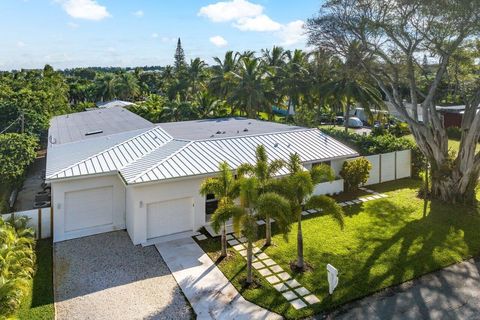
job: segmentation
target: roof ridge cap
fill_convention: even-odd
[[[48,180],[50,178],[68,170],[82,163],[107,152],[113,149],[131,141],[139,137],[157,129],[157,127],[155,127],[136,135],[126,140],[116,144],[108,148],[94,154],[67,167],[52,174],[45,178]],[[158,128],[162,131],[171,139],[169,141],[173,140],[172,136],[162,128]],[[155,150],[157,149],[155,147],[153,150],[147,153],[148,154],[149,154]]]
[[[186,140],[180,139],[173,139],[168,142],[175,141],[182,141],[187,142],[186,144],[179,149],[174,152],[163,159],[159,162],[151,166],[140,173],[133,178],[128,180],[127,183],[135,183],[135,181],[144,175],[153,170],[153,169],[169,159],[186,148],[187,147],[194,143],[195,141]],[[155,149],[156,150],[159,148]]]

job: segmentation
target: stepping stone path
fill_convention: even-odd
[[[269,283],[279,292],[280,292],[287,301],[297,310],[308,306],[320,302],[320,299],[314,295],[297,281],[291,277],[291,275],[282,268],[264,252],[259,247],[253,246],[253,253],[254,253],[252,266]],[[247,254],[246,245],[238,244],[243,242],[244,238],[237,238],[233,235],[228,235],[232,237],[228,242],[242,257],[247,258]]]
[[[365,196],[355,199],[349,201],[339,202],[338,204],[342,207],[350,206],[352,205],[359,204],[370,201],[389,197],[385,194],[382,194],[364,187],[360,187],[359,189],[363,191],[367,192],[371,194],[371,196]]]
[[[309,305],[319,303],[320,299],[303,286],[296,280],[291,278],[290,274],[284,271],[280,266],[258,247],[253,246],[253,257],[252,264],[253,268],[257,270],[277,291],[281,293],[286,300],[297,310],[301,309]],[[348,201],[337,203],[343,207],[354,205],[369,201],[388,197],[387,195],[379,193],[361,186],[360,189],[373,195],[366,196]],[[227,234],[227,241],[242,257],[247,258],[246,241],[244,237],[237,238],[232,234]],[[302,212],[302,215],[305,216],[319,212],[318,210],[310,209]],[[205,235],[201,234],[196,236],[197,240],[206,240]],[[255,223],[260,226],[265,224],[265,220],[259,220]],[[273,218],[270,222],[274,222]]]
[[[200,234],[200,235],[195,236],[196,239],[200,241],[206,240],[207,238],[204,234]]]

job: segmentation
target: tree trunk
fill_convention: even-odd
[[[454,168],[451,172],[446,172],[436,167],[432,166],[431,175],[431,193],[432,197],[450,203],[457,203],[472,204],[476,202],[476,192],[475,190],[478,182],[479,174],[478,172],[472,172],[470,175],[466,174],[459,169]]]
[[[344,118],[344,122],[345,132],[348,133],[349,125],[350,113],[349,115],[350,107],[350,103],[348,100],[347,104]]]
[[[298,225],[297,238],[297,261],[296,265],[299,270],[301,270],[304,268],[304,264],[303,245],[303,236],[301,222],[301,214],[299,214],[297,225]]]
[[[252,273],[252,263],[253,249],[253,245],[251,240],[248,240],[247,251],[247,281],[246,279],[247,284],[251,284],[253,282]]]
[[[227,255],[227,248],[226,231],[226,227],[224,222],[222,227],[221,242],[221,257],[226,257]]]
[[[266,216],[265,220],[266,224],[265,223],[266,233],[266,237],[265,246],[270,246],[271,244],[271,221],[269,216]]]

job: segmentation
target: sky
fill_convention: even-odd
[[[180,36],[187,60],[200,57],[210,64],[215,56],[222,57],[227,50],[239,51],[250,50],[258,51],[277,45],[290,49],[306,47],[306,38],[302,28],[305,21],[316,14],[321,4],[321,0],[212,0],[208,1],[200,0],[0,0],[0,26],[1,30],[0,69],[5,70],[25,68],[40,68],[49,63],[56,69],[92,66],[128,66],[163,65],[172,64],[177,40]]]

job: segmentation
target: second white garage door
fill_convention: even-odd
[[[158,237],[192,230],[193,226],[193,198],[181,198],[183,199],[178,199],[152,203],[147,205],[147,238],[150,239]]]

